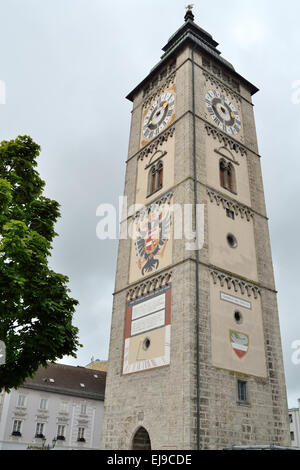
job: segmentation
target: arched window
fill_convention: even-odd
[[[150,168],[148,175],[148,196],[149,196],[163,188],[163,163],[160,159],[159,161],[153,164]]]
[[[158,186],[158,190],[162,188],[163,184],[163,165],[162,161],[160,161],[157,166],[157,172]]]
[[[221,159],[220,162],[219,166],[220,174],[220,185],[225,189],[234,193],[236,193],[236,187],[235,170],[232,164],[233,163],[228,162],[228,163],[223,159]]]
[[[148,433],[144,427],[140,427],[136,432],[133,438],[132,443],[132,450],[151,450],[151,443],[150,438]]]
[[[227,187],[225,186],[226,176],[226,164],[222,159],[220,162],[220,183],[222,187]]]
[[[151,181],[150,188],[150,194],[154,193],[156,190],[156,169],[154,164],[150,170]]]

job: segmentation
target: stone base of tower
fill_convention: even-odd
[[[227,370],[211,365],[214,356],[211,326],[211,298],[209,286],[212,280],[211,272],[207,267],[199,266],[200,310],[200,346],[199,355],[201,359],[200,376],[200,412],[198,417],[197,406],[196,385],[197,381],[196,372],[195,300],[191,294],[195,281],[195,263],[189,259],[174,268],[172,274],[172,317],[171,340],[171,364],[166,367],[126,375],[122,375],[123,336],[124,332],[120,325],[124,320],[124,312],[127,299],[125,291],[115,295],[112,322],[112,341],[120,346],[110,349],[110,354],[107,379],[102,449],[127,450],[145,447],[149,449],[148,435],[152,450],[197,450],[197,419],[200,418],[200,433],[201,449],[218,450],[233,446],[271,445],[290,446],[286,395],[281,358],[281,346],[272,341],[273,335],[277,328],[277,316],[265,317],[266,345],[268,362],[266,377],[258,377],[238,372]],[[276,295],[263,291],[259,299],[266,310],[276,309]],[[239,402],[237,386],[239,380],[247,383],[247,402]],[[272,363],[276,364],[276,372],[273,368]]]

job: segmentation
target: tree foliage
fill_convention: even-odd
[[[40,365],[46,366],[48,362],[52,362],[66,355],[74,355],[79,345],[77,336],[78,330],[71,324],[77,301],[68,296],[68,278],[51,270],[48,265],[48,260],[52,247],[51,243],[56,235],[54,225],[60,215],[58,203],[43,196],[44,182],[40,177],[36,169],[40,148],[29,136],[20,136],[14,140],[0,142],[0,339],[6,344],[6,364],[0,366],[0,388],[10,389],[21,385],[27,377],[32,377]]]

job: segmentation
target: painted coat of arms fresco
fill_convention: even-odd
[[[238,332],[236,331],[230,330],[230,339],[231,345],[235,353],[238,357],[240,359],[241,359],[247,354],[249,347],[249,336],[243,333]]]
[[[135,247],[138,266],[143,276],[159,268],[160,261],[164,256],[165,249],[170,238],[170,227],[171,223],[170,208],[168,204],[150,206],[150,210],[143,213],[136,221],[136,235]]]

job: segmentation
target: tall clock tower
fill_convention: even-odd
[[[234,445],[290,445],[285,382],[280,333],[267,218],[253,110],[252,97],[259,89],[235,71],[234,67],[222,57],[212,36],[195,24],[193,12],[188,8],[183,26],[168,40],[160,61],[149,74],[127,97],[133,104],[129,149],[125,185],[128,211],[124,211],[121,227],[113,308],[103,427],[103,449],[220,449]],[[188,229],[192,215],[193,225]]]

